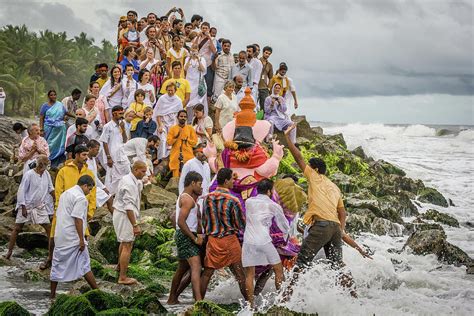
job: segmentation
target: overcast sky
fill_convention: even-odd
[[[84,31],[98,42],[103,38],[114,41],[118,17],[125,14],[128,9],[135,9],[141,16],[153,11],[161,16],[172,6],[182,7],[188,19],[197,12],[218,29],[218,37],[230,38],[233,44],[232,50],[237,51],[254,42],[272,46],[274,50],[271,60],[274,65],[285,60],[289,67],[289,75],[295,80],[300,96],[324,98],[435,94],[474,95],[473,40],[473,1],[431,0],[329,0],[322,1],[254,0],[162,1],[107,1],[42,1],[0,0],[0,24],[25,24],[33,30],[48,29],[55,31],[65,31],[71,36]]]

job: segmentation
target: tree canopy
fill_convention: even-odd
[[[12,115],[30,116],[37,115],[39,106],[45,102],[47,90],[53,89],[57,91],[59,100],[68,95],[75,88],[82,90],[84,95],[87,90],[90,77],[94,72],[94,66],[99,63],[114,64],[116,48],[108,41],[104,40],[97,46],[94,39],[89,37],[83,32],[72,38],[68,38],[65,32],[55,33],[49,30],[40,31],[39,34],[29,31],[25,25],[19,26],[8,25],[0,30],[0,61],[0,84],[4,89],[7,95],[5,106],[6,113]]]

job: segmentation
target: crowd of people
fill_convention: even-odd
[[[288,66],[284,61],[274,68],[270,60],[272,47],[251,44],[233,54],[231,40],[217,37],[217,29],[195,13],[188,22],[182,9],[173,8],[161,18],[153,12],[141,18],[133,10],[120,18],[117,31],[117,61],[112,66],[105,63],[96,65],[81,106],[79,101],[83,94],[78,87],[60,102],[54,89],[47,92],[48,101],[41,105],[39,123],[25,127],[17,122],[13,128],[22,138],[17,157],[24,164],[22,181],[18,191],[16,223],[8,247],[7,259],[11,257],[17,236],[25,223],[41,224],[50,238],[49,255],[40,269],[51,268],[51,297],[55,296],[57,284],[84,277],[92,288],[98,288],[91,270],[86,241],[89,235],[87,224],[98,207],[106,206],[112,215],[114,228],[118,242],[118,283],[128,285],[137,283],[127,272],[134,241],[140,233],[140,214],[141,196],[144,185],[156,182],[156,174],[167,169],[178,186],[179,196],[176,204],[175,221],[178,268],[172,281],[168,304],[176,304],[180,294],[191,282],[195,301],[202,300],[215,270],[228,267],[235,276],[244,298],[252,304],[262,285],[255,286],[255,267],[270,265],[274,270],[276,290],[280,289],[283,279],[283,268],[279,254],[271,242],[269,231],[273,218],[282,232],[289,232],[289,224],[280,205],[271,200],[274,183],[269,179],[261,180],[257,186],[258,195],[245,200],[245,216],[240,200],[230,193],[235,175],[231,169],[220,168],[212,181],[211,171],[204,152],[206,146],[222,143],[222,128],[232,121],[246,90],[250,89],[257,117],[272,123],[271,133],[277,130],[284,133],[291,153],[308,180],[308,208],[303,221],[310,227],[295,265],[298,271],[309,265],[318,251],[323,247],[329,259],[342,265],[342,240],[346,241],[363,255],[368,255],[344,233],[345,211],[339,189],[325,175],[325,164],[321,159],[313,158],[306,164],[296,146],[296,129],[288,114],[291,98],[296,110],[298,102],[293,81],[287,76]],[[57,172],[54,182],[48,170],[49,164]],[[244,230],[243,241],[236,236]],[[218,188],[209,190],[214,181]]]

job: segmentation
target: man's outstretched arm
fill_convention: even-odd
[[[294,158],[296,162],[302,171],[303,172],[304,172],[306,168],[306,164],[303,157],[301,153],[296,146],[292,142],[289,137],[289,133],[297,126],[294,124],[288,128],[284,133],[288,146],[288,148],[290,152]]]

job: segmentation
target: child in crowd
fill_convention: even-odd
[[[138,47],[140,43],[139,33],[137,31],[133,22],[129,21],[127,23],[127,30],[123,35],[124,40],[126,40],[127,44],[126,46],[129,46]]]
[[[136,137],[134,136],[137,126],[137,124],[143,119],[144,115],[144,111],[148,106],[144,103],[145,95],[145,91],[141,89],[139,89],[135,92],[134,96],[135,102],[132,102],[129,108],[129,110],[133,111],[135,114],[135,116],[131,122],[131,127],[130,129],[132,137]]]
[[[144,118],[138,122],[135,132],[131,134],[133,138],[138,137],[140,137],[148,139],[148,137],[153,135],[156,131],[157,127],[157,123],[152,119],[153,109],[149,106],[145,107],[143,111],[144,115]]]

